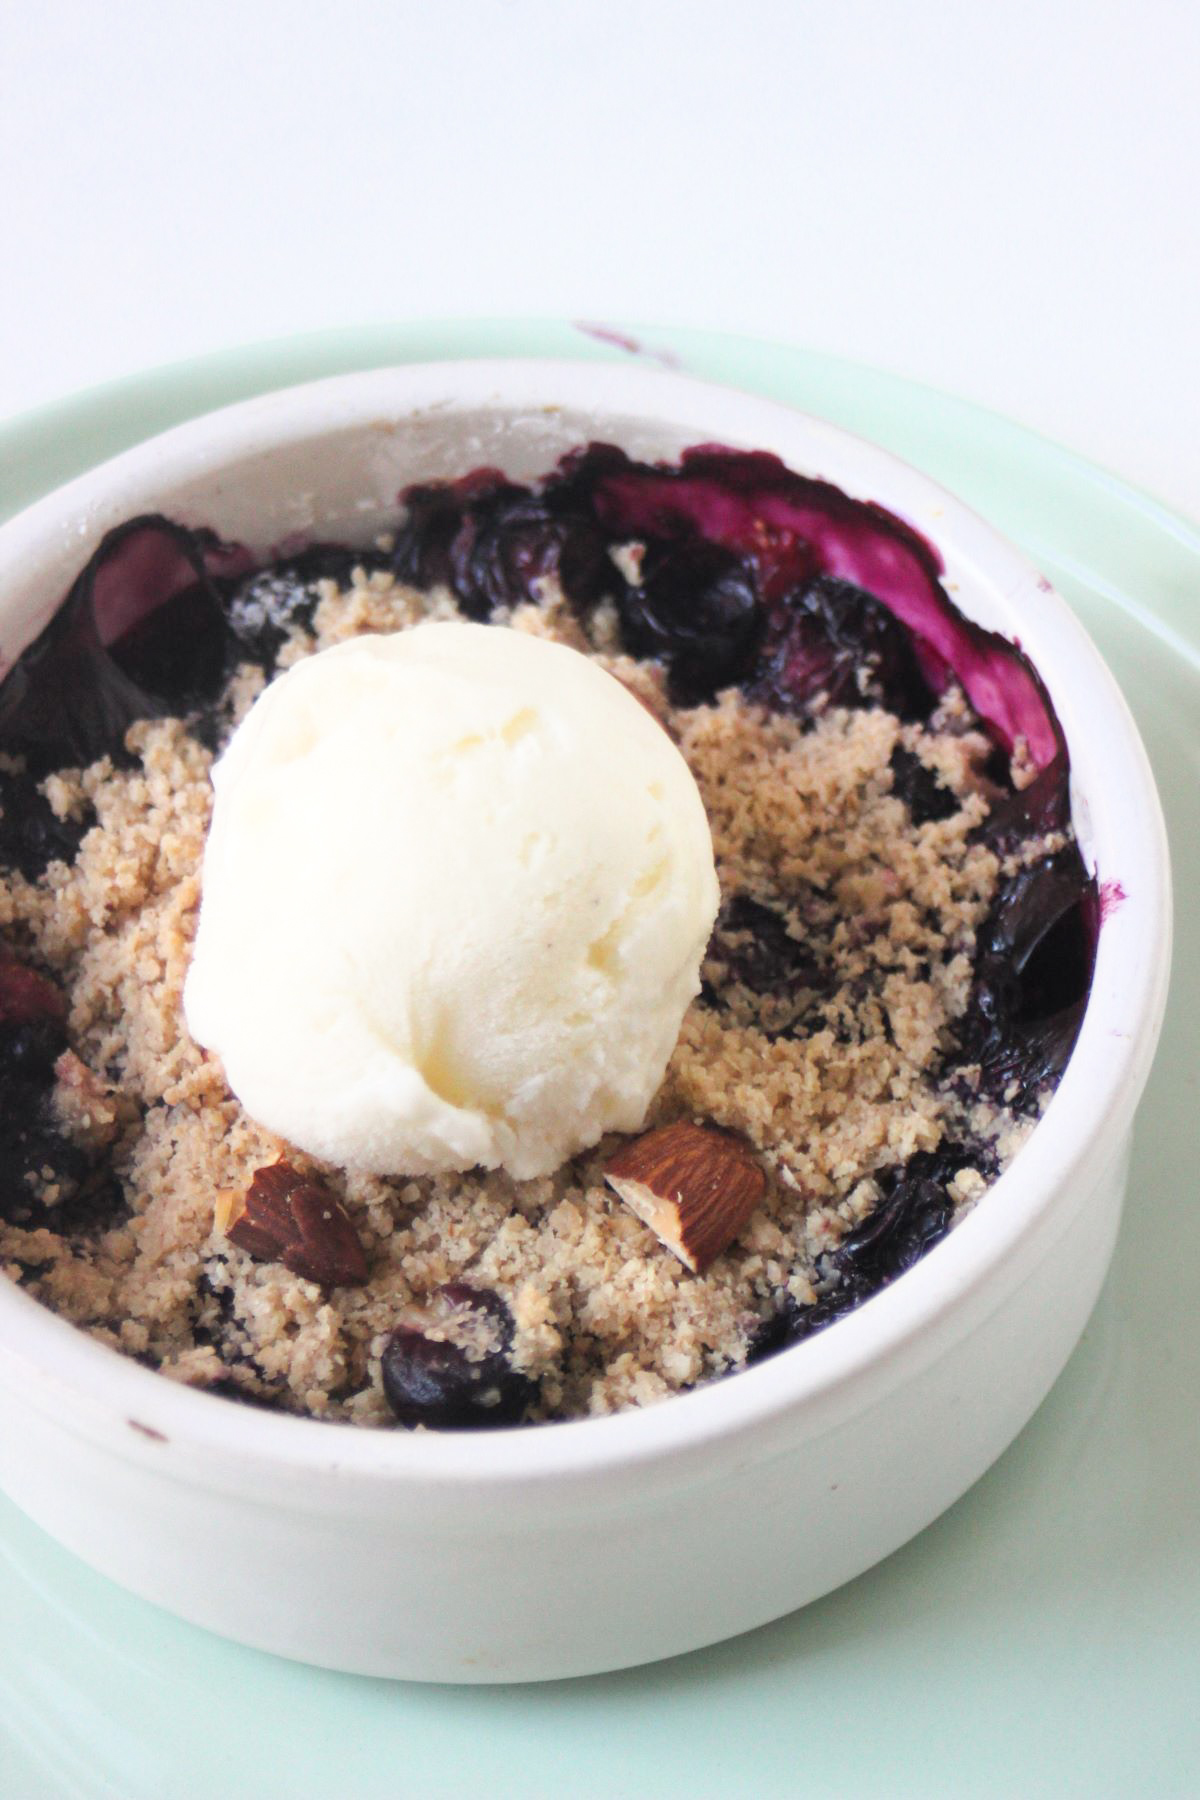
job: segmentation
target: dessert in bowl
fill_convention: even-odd
[[[84,1535],[47,1501],[47,1468],[25,1454],[4,1478],[32,1510],[119,1578],[235,1635],[339,1665],[441,1675],[562,1673],[665,1653],[783,1611],[867,1564],[959,1493],[1035,1405],[1083,1323],[1111,1239],[1119,1182],[1114,1161],[1150,1050],[1165,971],[1163,856],[1153,794],[1122,705],[1078,627],[1014,554],[940,492],[880,453],[779,408],[671,378],[594,369],[474,366],[356,377],[215,415],[99,472],[11,526],[13,653],[35,634],[106,530],[149,510],[262,555],[291,532],[364,545],[401,525],[392,563],[316,595],[317,634],[350,635],[373,609],[393,625],[428,571],[394,563],[438,549],[429,509],[482,504],[463,476],[489,463],[542,494],[562,454],[599,438],[633,458],[600,473],[638,515],[610,521],[620,585],[581,615],[507,618],[506,628],[581,634],[574,652],[608,660],[672,729],[705,792],[725,895],[697,1003],[646,1126],[732,1133],[762,1183],[724,1244],[662,1248],[632,1210],[678,1188],[629,1156],[646,1139],[622,1118],[619,1142],[582,1143],[573,1194],[514,1195],[506,1172],[458,1180],[459,1226],[491,1207],[490,1236],[448,1262],[450,1190],[410,1195],[384,1231],[381,1196],[359,1187],[340,1194],[370,1263],[395,1269],[391,1303],[420,1302],[400,1338],[445,1345],[436,1301],[490,1313],[524,1398],[506,1415],[577,1422],[480,1436],[362,1432],[236,1407],[161,1381],[61,1325],[19,1293],[4,1351],[43,1374],[10,1384],[53,1452],[91,1442],[117,1507]],[[1070,852],[1066,819],[1026,820],[1011,868],[977,834],[1004,804],[988,742],[926,659],[920,705],[862,687],[916,679],[882,616],[868,656],[856,634],[841,695],[826,655],[848,596],[820,568],[790,582],[813,597],[801,631],[752,641],[730,544],[703,547],[681,585],[711,596],[707,629],[673,657],[663,635],[680,585],[654,533],[702,468],[692,459],[678,478],[644,467],[710,440],[763,453],[890,510],[879,580],[933,538],[955,606],[984,633],[1019,639],[1054,703],[1009,722],[1008,751],[1032,758],[1007,797],[1029,809],[1064,740],[1087,881],[1120,882],[1126,897],[1099,929],[1088,1014],[1061,1088],[1009,1171],[927,1259],[896,1275],[978,1195],[980,1151],[1012,1123],[978,1118],[986,1045],[958,1045],[978,1088],[931,1098],[911,1078],[981,988],[964,931],[1005,950],[1035,869]],[[212,1248],[212,1176],[203,1234],[182,1248],[233,1271],[233,1326],[186,1345],[165,1310],[134,1306],[128,1349],[253,1398],[370,1423],[387,1419],[381,1313],[367,1322],[338,1385],[310,1358],[308,1387],[275,1338],[247,1344],[246,1321],[291,1308],[291,1340],[354,1317],[345,1284],[281,1275],[259,1244]],[[821,1039],[863,1073],[827,1110],[835,1147],[805,1163],[755,1116],[755,1094],[812,1079]],[[839,798],[870,819],[877,854],[805,866],[778,771],[757,819],[737,797],[766,766],[808,776],[829,850]],[[180,1560],[180,1509],[231,1509],[225,1544],[263,1567],[256,1592],[223,1597]],[[723,1549],[705,1591],[665,1601],[740,1481],[755,1524],[744,1545]],[[884,870],[902,868],[899,833],[959,872],[955,914],[929,922],[933,893],[889,894]],[[939,1380],[968,1393],[1002,1340],[1025,1346],[954,1444],[928,1414]],[[1055,939],[1053,960],[1076,968],[1056,1011],[1078,1010],[1090,954],[1074,875],[1075,936]],[[329,1568],[293,1569],[297,1543],[325,1535],[349,1585],[331,1617]],[[831,1501],[830,1458],[888,1486],[850,1532],[865,1497]],[[143,789],[166,777],[167,723],[140,721]],[[388,1582],[425,1585],[422,1628],[387,1605]],[[980,1139],[936,1168],[950,1106]],[[92,778],[96,808],[129,811],[128,776]],[[1095,1243],[1062,1274],[1068,1223],[1087,1214]],[[153,1513],[166,1480],[174,1503],[141,1538],[127,1531],[134,1501]],[[820,657],[826,702],[802,715],[796,687]],[[250,1496],[280,1496],[266,1561]],[[676,1389],[694,1390],[617,1419],[580,1417]],[[1137,822],[1106,838],[1116,790],[1136,800]],[[763,459],[733,454],[722,479],[763,481]],[[71,1371],[48,1411],[33,1404],[60,1356]],[[892,1110],[865,1125],[854,1109],[872,1081]],[[111,1443],[94,1441],[99,1410],[127,1406]],[[573,1211],[588,1242],[549,1255]],[[537,1568],[566,1580],[551,1621]],[[784,1222],[797,1214],[816,1227],[807,1243],[787,1242]],[[606,1573],[595,1538],[609,1519],[616,1535]],[[934,990],[942,1015],[910,1005],[914,987]],[[582,1315],[565,1310],[557,1283],[583,1290]],[[1124,996],[1104,984],[1125,943]],[[822,907],[821,879],[843,886],[839,908]],[[1087,715],[1103,702],[1110,725],[1104,743]],[[1065,1283],[1049,1319],[1040,1281]],[[1121,998],[1123,1039],[1102,1015]],[[422,484],[398,522],[395,493]],[[1105,1077],[1111,1100],[1083,1124]],[[605,1284],[567,1275],[600,1264]],[[1043,822],[1063,840],[1033,844]]]
[[[268,556],[157,515],[106,532],[57,614],[0,685],[0,739],[9,751],[5,1064],[15,1129],[7,1146],[0,1256],[25,1289],[118,1350],[226,1398],[357,1423],[472,1428],[593,1416],[693,1388],[830,1326],[899,1275],[981,1199],[1046,1107],[1080,1029],[1094,957],[1098,895],[1070,827],[1068,752],[1050,700],[1020,648],[962,618],[942,586],[936,550],[900,519],[758,451],[691,449],[667,465],[596,444],[571,451],[532,487],[488,468],[405,489],[395,528],[372,545],[308,544]]]

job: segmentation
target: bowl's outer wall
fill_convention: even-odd
[[[857,1399],[840,1423],[812,1434],[799,1419],[770,1452],[715,1446],[706,1479],[683,1486],[664,1504],[642,1504],[635,1476],[616,1500],[544,1487],[513,1515],[486,1499],[440,1528],[437,1515],[395,1503],[382,1489],[348,1521],[333,1483],[299,1483],[285,1503],[239,1497],[176,1478],[168,1446],[148,1445],[135,1461],[116,1445],[87,1445],[68,1427],[0,1383],[0,1483],[36,1521],[106,1575],[198,1624],[281,1655],[357,1672],[434,1682],[526,1681],[600,1672],[687,1651],[778,1617],[856,1576],[908,1540],[981,1476],[1041,1403],[1073,1349],[1099,1293],[1118,1228],[1128,1156],[1128,1138],[1067,1225],[1001,1303],[988,1291],[955,1324],[955,1342],[909,1381]]]
[[[958,1497],[1013,1439],[1062,1368],[1096,1298],[1116,1233],[1132,1113],[1149,1067],[1166,989],[1165,951],[1128,1043],[1098,1039],[1087,1071],[1072,1066],[1044,1124],[1005,1180],[1012,1221],[1030,1211],[1027,1231],[986,1206],[905,1281],[799,1354],[661,1410],[663,1422],[721,1418],[722,1426],[643,1460],[597,1453],[595,1445],[635,1442],[612,1420],[588,1437],[589,1454],[501,1492],[484,1478],[425,1482],[417,1456],[384,1479],[355,1472],[356,1457],[257,1459],[174,1432],[148,1437],[83,1369],[80,1338],[15,1293],[0,1293],[0,1481],[35,1519],[105,1573],[187,1617],[244,1641],[328,1666],[432,1680],[522,1680],[621,1667],[711,1642],[788,1611],[886,1556]],[[515,475],[537,475],[568,445],[598,434],[645,456],[673,456],[689,442],[769,443],[754,418],[800,416],[671,377],[590,367],[553,377],[571,404],[545,407],[546,371],[473,365],[468,376],[416,368],[318,385],[311,407],[275,395],[173,432],[42,503],[0,531],[0,652],[11,658],[43,623],[103,531],[135,511],[158,507],[262,547],[298,529],[367,539],[393,517],[395,492],[408,481],[495,461]],[[1086,643],[1069,615],[1041,617],[1035,575],[1014,553],[989,550],[988,532],[959,521],[946,578],[962,610],[1013,636],[1021,627],[1038,666],[1064,668]],[[1122,702],[1101,669],[1090,681],[1128,745],[1139,857],[1154,887],[1144,916],[1133,903],[1105,927],[1097,979],[1111,999],[1136,963],[1138,931],[1167,944],[1166,858],[1152,788]],[[802,421],[807,453],[788,460],[901,511],[945,549],[937,491],[885,455],[815,421]],[[841,1360],[849,1373],[809,1395],[783,1371]],[[1087,767],[1086,704],[1060,705],[1078,770]],[[924,1312],[899,1341],[885,1330],[919,1294]],[[1005,1233],[1001,1250],[976,1262],[969,1244]],[[557,1433],[527,1433],[531,1468]],[[1075,814],[1086,847],[1091,837],[1084,780]],[[771,1400],[738,1416],[730,1402],[741,1391]],[[637,1421],[636,1443],[656,1431],[653,1413]],[[857,1355],[867,1343],[889,1345],[887,1357]],[[379,410],[362,413],[369,383]]]

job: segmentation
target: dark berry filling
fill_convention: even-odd
[[[391,1334],[382,1353],[381,1373],[385,1396],[396,1418],[404,1425],[457,1430],[494,1428],[519,1423],[538,1395],[534,1382],[513,1367],[510,1356],[514,1320],[503,1300],[491,1290],[456,1282],[440,1288],[428,1300],[419,1321],[401,1324]]]
[[[742,681],[756,667],[766,620],[751,570],[732,551],[694,536],[646,545],[637,585],[622,584],[617,601],[624,646],[638,657],[661,658],[668,668],[671,697],[680,705],[691,705],[710,699],[719,689]]]
[[[49,978],[6,952],[0,952],[0,1217],[10,1224],[30,1229],[47,1225],[60,1232],[85,1235],[114,1223],[126,1204],[120,1184],[101,1162],[62,1131],[53,1104],[58,1062],[67,1047],[65,998]]]
[[[771,622],[795,611],[798,599],[822,576],[870,597],[905,627],[924,687],[939,695],[953,672],[997,742],[1011,752],[1018,737],[1024,738],[1036,767],[1042,768],[1062,750],[1062,737],[1045,689],[1028,659],[1008,641],[966,620],[951,603],[940,582],[941,562],[936,550],[911,527],[876,504],[854,500],[832,485],[794,474],[776,456],[706,447],[685,451],[677,468],[637,464],[610,447],[593,447],[564,462],[546,487],[561,479],[591,490],[595,511],[620,543],[631,538],[698,537],[740,556]],[[887,660],[872,609],[866,609],[859,627],[864,656]],[[909,705],[927,707],[907,672],[890,675]],[[854,628],[834,612],[838,631],[853,633]]]
[[[915,826],[952,817],[960,810],[960,801],[953,791],[942,783],[936,774],[911,752],[897,746],[890,760],[890,766],[893,777],[893,791],[906,805]]]
[[[804,1306],[786,1294],[778,1310],[763,1322],[751,1340],[746,1361],[753,1362],[814,1334],[849,1313],[911,1267],[949,1231],[955,1209],[945,1185],[957,1170],[976,1163],[961,1146],[945,1144],[936,1152],[918,1152],[894,1175],[890,1186],[866,1220],[842,1239],[840,1245],[818,1262],[818,1299]]]
[[[30,772],[38,775],[63,766],[85,766],[101,756],[123,757],[126,730],[136,719],[188,712],[215,699],[228,673],[231,635],[225,613],[223,576],[249,562],[247,555],[219,542],[211,532],[190,530],[155,515],[129,521],[107,534],[48,625],[23,654],[0,686],[0,743],[6,752],[23,756]]]
[[[613,590],[617,576],[608,554],[608,538],[582,496],[578,504],[572,491],[548,481],[535,491],[511,482],[497,470],[483,468],[452,482],[412,486],[402,495],[407,517],[394,545],[393,566],[398,578],[424,590],[441,584],[452,591],[467,618],[484,621],[497,609],[536,599],[538,580],[556,575],[569,600],[582,607],[592,606]]]
[[[804,712],[819,703],[844,707],[883,706],[904,720],[927,718],[935,696],[921,671],[910,635],[882,603],[852,584],[824,574],[803,587],[786,594],[772,609],[766,651],[750,690],[753,697],[780,711]]]
[[[821,989],[827,980],[808,942],[793,935],[780,912],[749,895],[739,894],[723,904],[714,929],[709,955],[718,955],[725,965],[727,977],[759,995],[787,993],[797,988]]]
[[[385,569],[389,560],[383,553],[371,550],[355,551],[340,545],[319,544],[308,547],[294,555],[279,558],[265,568],[252,571],[230,587],[226,600],[228,623],[236,639],[237,657],[260,663],[269,674],[274,668],[278,652],[291,630],[310,628],[320,597],[320,584],[330,580],[340,587],[349,584],[354,568]]]
[[[53,861],[73,862],[83,838],[93,821],[91,815],[75,820],[60,820],[38,788],[27,778],[0,771],[0,866],[17,869],[27,880],[36,881]]]
[[[751,1024],[770,1038],[791,1036],[826,1023],[822,1003],[837,985],[837,972],[824,929],[835,909],[815,894],[803,897],[804,935],[795,936],[781,910],[747,894],[737,894],[722,904],[706,954],[701,995],[704,1004],[729,1011],[740,1023]]]
[[[677,468],[639,464],[611,446],[594,445],[568,456],[534,488],[516,484],[493,469],[404,491],[405,515],[390,555],[322,543],[256,565],[248,552],[157,516],[138,518],[107,534],[49,625],[0,684],[0,743],[42,770],[122,753],[125,728],[135,719],[172,711],[190,716],[213,702],[232,666],[247,659],[269,668],[288,629],[310,624],[320,579],[344,580],[353,565],[390,566],[399,578],[423,588],[445,584],[467,616],[479,619],[537,596],[539,581],[553,574],[581,612],[611,600],[630,653],[661,658],[688,704],[735,683],[777,708],[884,703],[903,718],[923,718],[954,674],[997,743],[1009,752],[1020,735],[1047,784],[1014,805],[1014,818],[1062,823],[1066,773],[1061,734],[1040,678],[1015,646],[962,618],[941,588],[938,554],[917,532],[878,506],[853,500],[830,484],[797,476],[771,455],[703,448],[685,452]],[[636,580],[622,572],[612,553],[636,539],[642,548]]]
[[[1078,849],[1073,845],[1020,871],[1001,887],[978,940],[973,991],[964,1034],[965,1049],[979,1062],[981,1087],[993,1098],[1018,1110],[1028,1108],[1062,1073],[1081,1026],[1091,975],[1097,926],[1094,883],[1089,882]]]
[[[1064,749],[1043,767],[1031,783],[1018,791],[1012,787],[1006,760],[1001,759],[1000,767],[985,768],[983,774],[991,776],[1001,790],[987,817],[979,828],[979,837],[1000,854],[1016,851],[1027,839],[1065,828],[1070,823],[1069,770]]]

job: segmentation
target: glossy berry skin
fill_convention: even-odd
[[[936,1152],[918,1152],[908,1160],[872,1213],[820,1262],[819,1272],[827,1286],[815,1303],[803,1307],[786,1294],[778,1311],[759,1326],[750,1343],[746,1362],[753,1362],[813,1335],[855,1309],[912,1266],[949,1231],[955,1209],[944,1186],[956,1170],[974,1161],[961,1147],[949,1143]]]
[[[127,728],[140,718],[187,714],[216,697],[229,670],[230,636],[222,601],[223,573],[247,558],[206,531],[192,531],[154,514],[132,519],[106,534],[53,618],[0,684],[0,740],[7,751],[23,755],[34,775],[62,767],[85,766],[104,754],[123,761]]]
[[[1001,886],[979,937],[973,989],[963,1034],[965,1055],[979,1062],[981,1090],[991,1098],[1019,1110],[1035,1106],[1039,1095],[1062,1074],[1081,1026],[1091,979],[1095,942],[1094,885],[1076,848],[1071,846],[1020,871]]]
[[[577,504],[573,492],[563,484],[537,492],[507,480],[499,471],[483,467],[457,481],[414,486],[401,495],[408,512],[394,548],[393,569],[399,580],[424,589],[444,585],[454,594],[465,617],[485,622],[498,607],[511,607],[537,599],[540,580],[556,576],[568,600],[582,608],[591,607],[621,584],[608,552],[608,538],[585,505]]]
[[[753,696],[781,711],[801,712],[822,696],[827,705],[855,708],[881,704],[904,720],[927,718],[934,698],[921,672],[910,635],[881,601],[849,582],[822,575],[775,607],[763,662],[752,688]]]
[[[660,658],[667,664],[670,694],[677,704],[692,705],[709,700],[721,689],[735,684],[749,674],[757,657],[765,621],[752,568],[732,552],[697,536],[646,547],[639,584],[623,588],[617,603],[624,645],[638,657]]]
[[[997,774],[1005,790],[996,801],[975,835],[1001,855],[1016,850],[1027,838],[1066,828],[1070,820],[1068,764],[1062,753],[1048,763],[1027,787],[1011,791],[1007,768],[1007,759],[995,752],[1000,770],[985,769],[984,774]]]
[[[519,1423],[536,1396],[536,1385],[512,1367],[508,1354],[514,1324],[506,1304],[492,1291],[454,1282],[437,1291],[428,1310],[427,1329],[458,1316],[468,1328],[475,1326],[488,1346],[482,1354],[472,1354],[462,1343],[426,1335],[418,1323],[404,1324],[394,1329],[383,1350],[381,1371],[385,1398],[400,1424],[447,1430],[489,1429]]]

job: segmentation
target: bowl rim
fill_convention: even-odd
[[[22,1398],[85,1431],[107,1433],[115,1423],[130,1454],[156,1449],[276,1472],[307,1470],[388,1482],[518,1484],[640,1466],[795,1413],[815,1421],[867,1384],[901,1377],[904,1350],[915,1354],[975,1295],[1019,1262],[1020,1250],[1090,1172],[1100,1140],[1113,1145],[1127,1127],[1151,1062],[1167,994],[1170,933],[1169,858],[1161,809],[1144,747],[1116,682],[1066,603],[1013,545],[948,490],[871,441],[783,403],[664,369],[535,358],[408,364],[327,377],[222,407],[144,441],[60,487],[0,527],[0,624],[6,569],[35,565],[70,535],[81,566],[99,532],[119,517],[123,494],[205,474],[243,454],[427,410],[579,411],[697,431],[698,439],[777,451],[788,463],[890,507],[929,535],[928,515],[937,519],[935,543],[969,562],[1016,607],[1036,604],[1021,639],[1052,694],[1086,803],[1102,900],[1102,923],[1089,1005],[1073,1055],[1045,1114],[1007,1171],[936,1250],[830,1330],[727,1379],[714,1379],[660,1404],[602,1417],[476,1433],[407,1432],[269,1414],[172,1381],[88,1336],[7,1281],[0,1282],[0,1375],[20,1382]]]

